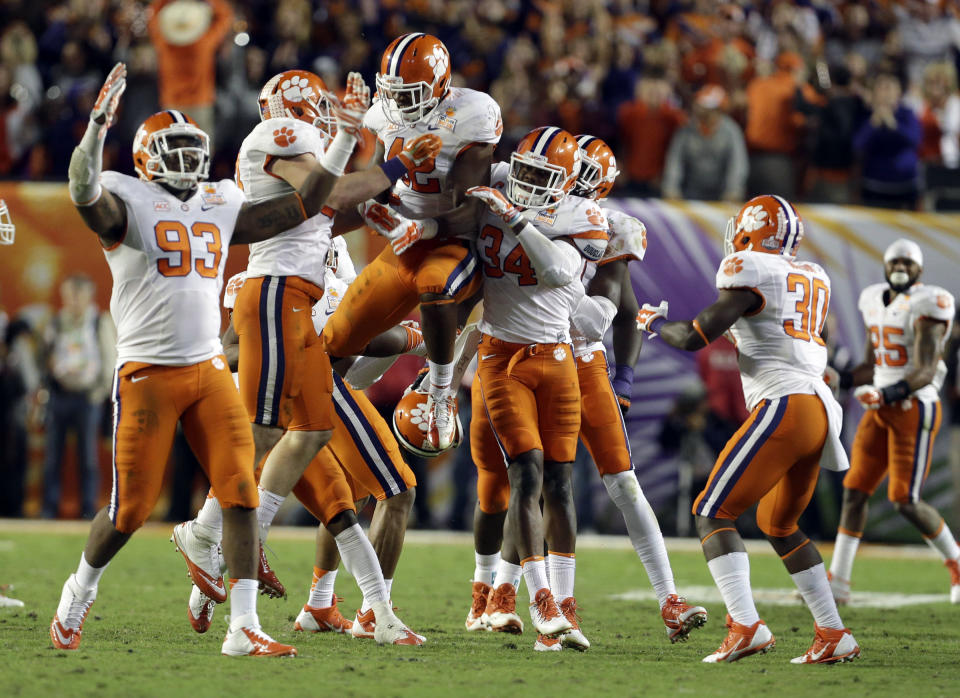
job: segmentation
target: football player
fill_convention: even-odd
[[[415,227],[416,237],[397,240],[362,270],[358,282],[352,285],[324,332],[324,341],[332,357],[356,356],[372,337],[394,326],[418,304],[429,360],[428,435],[437,451],[449,448],[454,440],[456,407],[455,388],[452,384],[453,346],[458,324],[457,303],[476,294],[480,280],[479,266],[472,248],[479,207],[463,197],[467,188],[488,183],[493,152],[502,132],[499,106],[487,95],[470,89],[450,87],[450,56],[444,44],[434,36],[412,32],[397,38],[385,49],[376,80],[378,97],[363,123],[377,135],[376,163],[400,153],[410,141],[424,134],[436,134],[443,142],[439,153],[419,165],[396,184],[391,201],[399,213],[410,219],[433,219],[441,215],[448,231],[442,236],[436,236],[437,225]]]
[[[328,358],[310,320],[311,307],[323,296],[324,272],[336,211],[346,211],[379,192],[389,189],[397,177],[438,152],[440,140],[432,134],[413,139],[383,166],[344,176],[335,186],[320,214],[274,239],[251,245],[247,276],[236,301],[233,324],[239,339],[239,388],[253,428],[260,498],[257,514],[263,543],[276,512],[311,460],[331,437],[333,384]],[[335,158],[340,175],[353,149],[361,121],[331,114],[333,101],[320,77],[307,71],[291,70],[276,75],[266,83],[258,97],[262,120],[242,143],[237,161],[236,180],[252,203],[286,196],[318,160]],[[216,540],[195,535],[193,522],[176,527],[173,538],[185,556],[201,568],[215,558]],[[367,108],[370,92],[358,74],[349,74],[344,105],[361,112]],[[270,596],[282,596],[286,593],[261,551],[258,578]],[[198,519],[219,531],[218,500],[209,497]],[[217,570],[210,568],[206,571],[216,579]]]
[[[152,511],[162,486],[164,470],[178,419],[223,508],[224,556],[234,579],[230,592],[232,615],[221,653],[229,655],[295,656],[296,648],[273,641],[261,628],[256,614],[257,568],[256,484],[253,471],[253,440],[239,396],[228,372],[219,336],[219,298],[228,245],[260,242],[296,226],[319,213],[343,166],[334,153],[302,172],[296,189],[269,201],[250,204],[232,181],[206,182],[209,165],[209,137],[183,113],[169,109],[150,116],[138,129],[132,147],[137,178],[101,171],[103,142],[125,88],[126,67],[120,62],[111,71],[96,100],[86,132],[71,158],[68,190],[83,220],[98,236],[114,279],[111,310],[118,332],[118,365],[114,385],[114,431],[113,486],[109,504],[96,515],[76,573],[67,579],[49,633],[56,649],[78,649],[84,623],[107,565]],[[192,575],[223,601],[227,595],[222,583]]]
[[[851,456],[851,468],[845,476],[842,511],[830,572],[832,589],[839,604],[848,602],[853,561],[866,524],[869,497],[888,474],[887,494],[897,511],[920,531],[926,541],[941,556],[950,574],[950,601],[960,605],[960,549],[942,516],[921,497],[921,489],[929,471],[933,444],[943,418],[938,396],[947,369],[941,357],[955,315],[955,297],[940,287],[922,284],[923,255],[917,243],[901,238],[887,248],[883,257],[886,282],[869,285],[860,295],[859,306],[866,328],[865,356],[863,363],[834,377],[841,388],[856,387],[855,397],[866,410],[857,429]]]
[[[827,351],[821,334],[829,307],[830,279],[818,264],[796,262],[795,255],[804,233],[802,221],[792,205],[779,196],[760,196],[748,201],[728,224],[724,242],[725,256],[715,277],[720,297],[691,321],[667,322],[667,301],[656,307],[645,304],[637,315],[638,327],[687,352],[699,350],[729,331],[737,346],[744,392],[751,414],[720,454],[705,487],[694,502],[693,511],[708,566],[726,605],[728,634],[719,648],[702,660],[707,663],[730,662],[772,648],[776,640],[756,610],[750,587],[748,557],[734,522],[748,508],[758,502],[757,523],[783,561],[815,620],[815,639],[807,652],[792,663],[831,663],[853,660],[861,649],[839,617],[819,551],[796,524],[814,492],[820,467],[843,471],[849,466],[839,438],[843,412],[823,380]]]

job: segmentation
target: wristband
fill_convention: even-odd
[[[880,390],[885,404],[893,404],[901,401],[909,397],[912,392],[906,380],[901,380],[892,385],[885,387]]]
[[[659,334],[661,326],[667,322],[666,318],[661,316],[657,316],[652,320],[648,326],[648,332],[652,334]]]
[[[346,133],[343,129],[339,129],[336,135],[327,148],[324,153],[320,163],[327,171],[336,176],[342,176],[353,151],[356,141],[355,137]]]
[[[386,176],[392,184],[408,173],[407,168],[399,156],[390,159],[381,164],[380,167]]]
[[[839,371],[839,389],[846,390],[852,387],[853,383],[853,371]]]
[[[615,394],[630,397],[632,394],[632,389],[634,377],[634,368],[626,364],[616,364],[612,384]]]

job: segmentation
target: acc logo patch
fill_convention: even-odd
[[[724,266],[723,271],[727,276],[733,276],[743,270],[743,262],[741,258],[737,257],[733,257],[728,259]]]
[[[165,212],[170,210],[170,206],[169,202],[160,200],[155,200],[153,203],[153,207],[155,212]]]

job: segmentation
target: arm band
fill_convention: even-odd
[[[652,334],[659,334],[661,326],[667,322],[666,318],[659,316],[653,319],[648,327],[648,331]]]
[[[839,372],[839,389],[846,390],[852,387],[854,378],[852,371],[845,370]]]
[[[632,393],[632,389],[634,376],[634,368],[626,364],[616,364],[614,376],[612,382],[615,394],[630,397]]]
[[[393,157],[380,165],[380,167],[390,182],[392,184],[408,173],[407,169],[402,160],[398,157]]]
[[[344,130],[338,130],[337,134],[328,146],[323,155],[320,164],[329,172],[337,176],[342,176],[353,151],[356,141],[356,137],[347,134]]]
[[[912,392],[908,383],[906,380],[901,380],[894,384],[883,388],[879,391],[882,393],[885,404],[893,404],[901,401],[909,397]]]

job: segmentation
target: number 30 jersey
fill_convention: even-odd
[[[915,323],[922,318],[946,323],[943,342],[949,337],[955,311],[954,297],[943,288],[916,283],[907,291],[895,295],[889,303],[884,302],[889,286],[884,282],[866,287],[861,293],[858,306],[870,335],[875,357],[874,385],[882,388],[893,384],[905,378],[915,367],[913,359],[915,340]],[[918,399],[936,401],[946,373],[946,366],[942,359],[938,363],[934,380],[913,393]]]
[[[733,253],[722,260],[716,278],[717,289],[744,289],[754,291],[763,299],[759,309],[738,319],[730,329],[739,353],[739,364],[746,403],[751,411],[761,399],[772,399],[790,394],[814,394],[823,383],[823,375],[827,361],[827,349],[821,335],[829,308],[830,279],[820,266],[813,263],[792,261],[784,256],[750,251]]]
[[[450,176],[456,158],[474,143],[498,144],[502,131],[501,113],[498,104],[487,94],[466,88],[451,87],[430,117],[417,123],[398,126],[387,120],[379,101],[375,101],[365,115],[363,125],[374,132],[384,147],[384,155],[387,160],[398,155],[409,141],[427,133],[432,133],[440,137],[443,145],[438,156],[421,164],[416,170],[396,183],[393,192],[401,202],[394,205],[401,214],[412,219],[433,218],[454,208],[452,184]],[[475,224],[468,211],[463,217],[448,221],[454,234],[474,236]]]
[[[158,184],[108,171],[101,174],[101,185],[122,200],[126,208],[127,227],[122,240],[103,250],[113,276],[111,313],[117,328],[117,365],[132,361],[163,365],[187,365],[202,362],[223,352],[219,336],[221,320],[219,301],[228,249],[240,209],[247,200],[231,179],[201,183],[192,197],[183,202]]]

